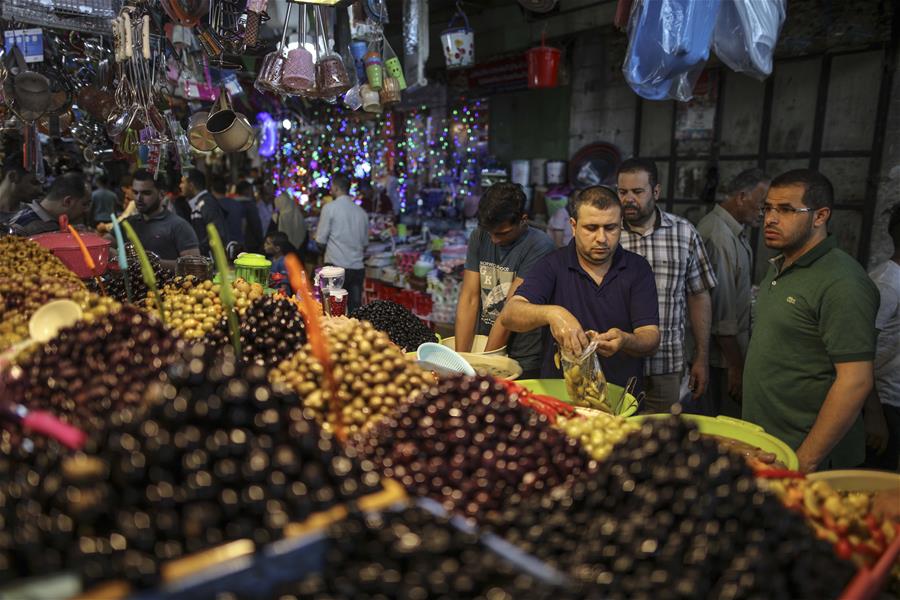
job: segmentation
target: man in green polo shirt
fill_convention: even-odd
[[[800,169],[781,174],[772,181],[763,210],[765,244],[780,251],[759,289],[755,323],[745,365],[743,385],[743,418],[764,427],[766,431],[788,443],[797,453],[802,471],[860,466],[865,459],[865,437],[861,410],[873,385],[873,364],[876,336],[875,319],[879,303],[879,293],[857,261],[836,247],[836,240],[826,232],[833,202],[833,186],[827,178],[815,171]]]

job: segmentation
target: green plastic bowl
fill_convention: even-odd
[[[564,379],[533,379],[529,380],[520,380],[516,382],[536,394],[551,396],[566,402],[571,403],[566,387]],[[636,413],[638,407],[635,397],[628,393],[623,402],[623,406],[627,408],[618,416],[627,417]],[[607,391],[608,397],[617,399],[624,392],[622,387],[611,383],[607,383]]]
[[[766,433],[762,427],[752,423],[726,416],[711,417],[700,415],[682,414],[681,417],[696,424],[701,433],[730,438],[755,446],[767,452],[775,454],[777,459],[793,471],[799,469],[799,460],[794,451],[785,443],[771,434]],[[668,414],[635,415],[635,420],[668,418]]]

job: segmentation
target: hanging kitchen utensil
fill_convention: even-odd
[[[389,106],[400,102],[401,98],[401,92],[400,85],[397,79],[389,76],[384,78],[383,86],[380,92],[380,98],[382,105],[386,108]]]
[[[447,26],[440,36],[444,52],[447,69],[458,69],[470,67],[474,64],[474,32],[471,28],[467,17],[460,4],[456,4],[457,9]]]
[[[293,3],[289,2],[283,28],[281,41],[274,51],[269,53],[265,57],[254,85],[258,91],[269,91],[277,94],[281,94],[285,93],[282,82],[282,77],[285,60],[285,49],[287,34]]]
[[[4,91],[6,100],[10,108],[19,118],[28,123],[35,121],[41,117],[50,106],[52,99],[50,91],[50,82],[44,75],[28,70],[22,53],[18,46],[14,46],[11,53],[16,65],[9,70]]]
[[[359,110],[362,106],[362,100],[359,82],[357,76],[357,71],[353,66],[355,61],[350,46],[345,49],[344,61],[349,75],[351,86],[349,90],[345,93],[343,100],[345,105],[352,110]]]
[[[206,127],[206,123],[210,114],[205,111],[200,111],[192,114],[189,120],[188,129],[188,138],[191,147],[198,151],[207,152],[214,150],[217,146],[216,141]]]
[[[373,41],[369,45],[364,58],[366,78],[369,86],[376,91],[381,89],[383,82],[383,65],[381,48],[378,42]]]
[[[298,47],[290,50],[284,63],[281,81],[281,86],[287,93],[300,94],[312,89],[316,83],[316,72],[312,55],[306,47],[308,22],[306,5],[300,3],[299,7],[300,13],[300,43]],[[293,3],[289,1],[287,18],[289,17]]]
[[[258,40],[260,24],[267,19],[266,7],[267,9],[267,0],[250,0],[247,2],[246,15],[246,22],[244,30],[243,41],[247,47],[252,47],[256,46]]]
[[[386,38],[383,38],[383,59],[384,69],[388,76],[395,78],[397,80],[400,90],[405,90],[407,86],[402,66],[399,59]]]
[[[316,21],[321,37],[323,51],[316,63],[316,85],[322,95],[326,97],[334,97],[342,95],[351,87],[348,73],[343,61],[339,54],[333,52],[330,40],[326,33],[323,16],[319,5],[314,5]]]
[[[220,149],[226,152],[237,152],[252,145],[254,130],[245,115],[234,111],[227,97],[227,92],[223,86],[217,105],[218,110],[209,115],[206,124],[206,128],[212,135]]]

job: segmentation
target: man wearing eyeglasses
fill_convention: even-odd
[[[865,432],[860,412],[872,387],[876,336],[875,321],[879,303],[879,293],[860,264],[837,247],[835,238],[826,232],[833,205],[833,187],[828,179],[816,171],[801,169],[787,172],[772,180],[763,209],[764,238],[767,247],[780,251],[760,287],[753,330],[744,370],[742,418],[763,426],[766,431],[788,443],[798,455],[802,472],[828,468],[849,468],[861,465],[865,457]]]

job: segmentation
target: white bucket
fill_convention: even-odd
[[[522,186],[523,188],[529,186],[530,164],[528,160],[511,160],[511,181]]]
[[[546,185],[561,185],[565,183],[567,179],[566,168],[567,165],[566,161],[561,161],[555,160],[546,162]]]
[[[465,28],[458,29],[449,29],[444,31],[441,35],[442,44],[447,68],[452,69],[465,68],[474,65],[474,33],[471,29]]]

